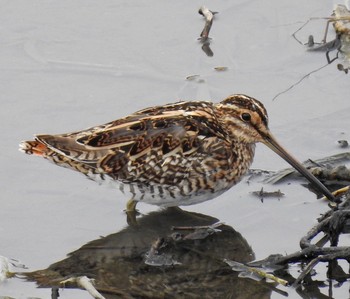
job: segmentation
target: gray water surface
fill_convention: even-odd
[[[315,0],[277,1],[209,1],[205,3],[212,11],[218,11],[210,33],[213,56],[209,58],[202,50],[198,37],[204,25],[204,20],[197,12],[203,1],[118,0],[114,1],[4,1],[0,2],[0,63],[1,131],[0,180],[2,184],[0,219],[0,255],[20,260],[32,271],[46,268],[90,241],[118,232],[127,226],[123,211],[127,199],[119,191],[99,185],[74,172],[56,167],[42,159],[27,156],[17,151],[19,141],[30,139],[34,133],[60,133],[78,130],[125,116],[142,108],[182,100],[212,100],[216,102],[233,93],[244,93],[263,101],[269,113],[271,130],[282,144],[300,160],[315,159],[345,151],[337,146],[338,139],[349,139],[350,89],[349,76],[337,70],[335,63],[305,78],[301,83],[272,101],[274,96],[300,80],[304,75],[326,64],[325,54],[308,52],[290,36],[310,17],[326,17],[332,13],[332,3]],[[238,231],[250,245],[258,260],[272,253],[291,253],[299,249],[299,240],[316,221],[317,217],[328,208],[326,203],[317,200],[315,195],[300,185],[300,181],[274,186],[256,182],[248,184],[244,178],[241,183],[218,198],[198,205],[186,207],[186,211],[196,212],[216,218]],[[0,295],[15,298],[51,298],[51,289],[37,289],[35,284],[18,278],[12,278],[0,284]],[[262,145],[258,145],[253,168],[277,170],[288,166],[284,161]],[[326,20],[316,20],[311,22],[298,33],[298,38],[306,43],[309,33],[319,40],[323,37]],[[269,191],[280,189],[286,195],[280,199],[269,199],[262,202],[250,193],[263,187]],[[60,292],[60,298],[89,298],[85,291],[66,289]],[[347,281],[342,287],[333,290],[333,298],[347,298],[349,286]],[[157,207],[139,204],[138,208],[142,214],[157,211]],[[293,290],[285,288],[291,298],[300,298]],[[226,71],[220,72],[213,69],[221,66],[228,67]],[[197,79],[190,81],[185,78],[191,75],[200,75]],[[270,298],[283,298],[279,294],[272,292]],[[343,245],[349,245],[349,239],[345,236]]]

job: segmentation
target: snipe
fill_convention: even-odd
[[[316,189],[330,199],[334,199],[328,189],[280,146],[269,130],[267,112],[262,103],[246,95],[237,94],[230,96],[218,104],[204,101],[180,102],[145,109],[118,120],[81,131],[58,135],[37,135],[34,141],[23,141],[20,146],[25,153],[41,156],[59,165],[78,171],[95,180],[112,180],[122,192],[128,194],[131,198],[127,206],[127,210],[134,210],[138,201],[161,206],[170,206],[189,205],[205,201],[216,197],[235,185],[247,171],[253,160],[255,143],[262,142],[288,162],[310,181]]]

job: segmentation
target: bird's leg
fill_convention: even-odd
[[[136,209],[137,201],[135,201],[132,197],[127,203],[125,213],[126,211],[127,217],[127,222],[130,226],[134,226],[137,225],[136,217],[138,213],[138,212]]]
[[[137,201],[133,200],[135,199],[130,199],[127,203],[126,208],[126,212],[135,212],[136,210]]]

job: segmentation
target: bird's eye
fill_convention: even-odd
[[[251,115],[248,113],[242,113],[241,117],[242,119],[243,120],[247,122],[251,120]]]

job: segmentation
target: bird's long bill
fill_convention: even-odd
[[[331,201],[335,201],[334,197],[328,189],[313,175],[299,162],[284,149],[277,141],[272,134],[269,133],[264,139],[264,144],[266,145],[286,161],[293,167],[311,183],[313,187],[323,194],[325,196]]]

